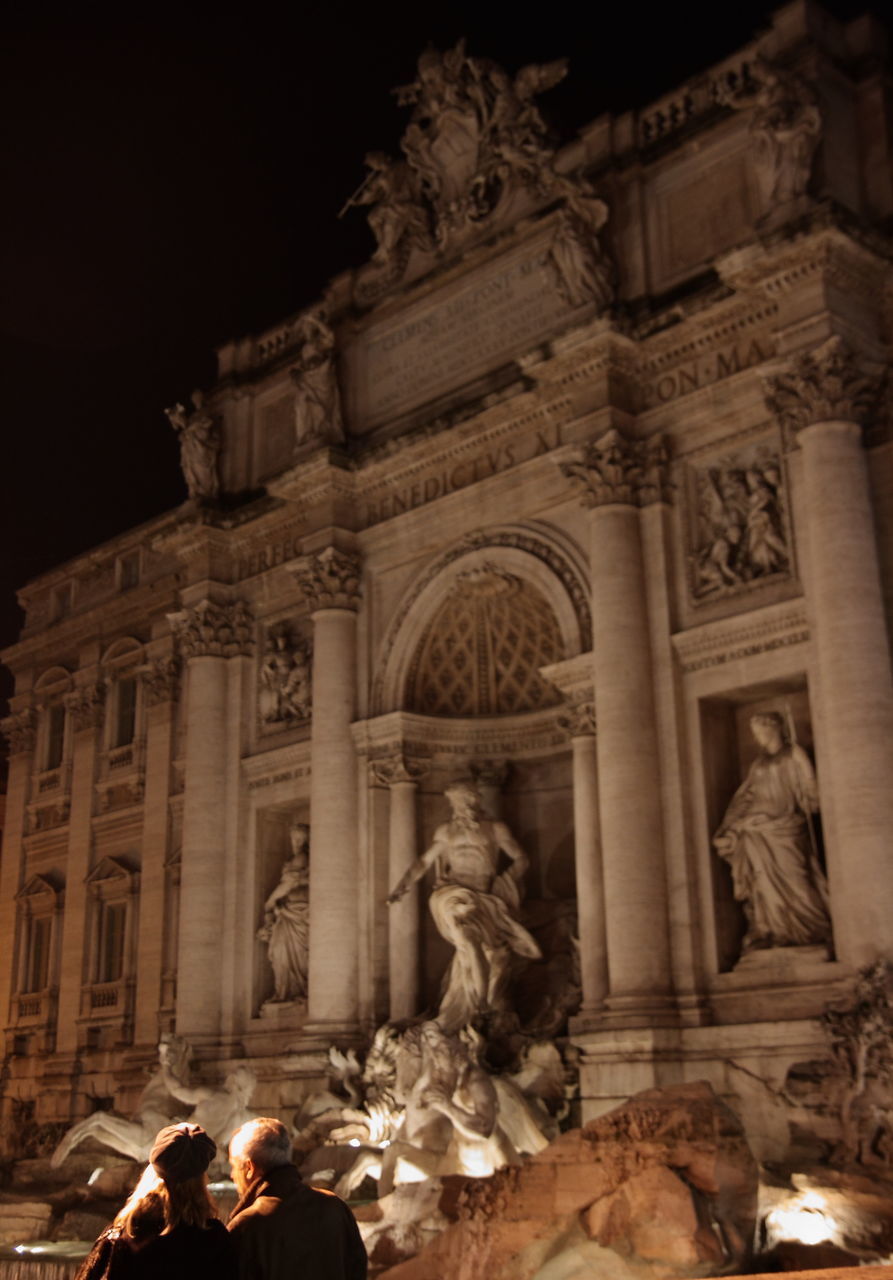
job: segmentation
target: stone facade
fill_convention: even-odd
[[[324,1074],[327,1046],[360,1046],[380,1022],[433,1009],[450,954],[426,911],[424,882],[389,911],[385,897],[445,818],[444,788],[473,776],[493,817],[503,817],[529,857],[523,918],[545,953],[519,980],[518,1001],[529,1013],[576,946],[580,990],[566,1031],[577,1048],[584,1119],[647,1087],[704,1078],[760,1125],[747,1074],[780,1084],[791,1065],[821,1052],[820,1013],[861,967],[888,951],[893,904],[893,691],[889,658],[893,596],[893,442],[884,374],[890,348],[892,171],[878,33],[867,19],[844,27],[795,0],[761,38],[644,110],[596,120],[559,153],[551,150],[533,99],[563,74],[562,63],[508,75],[459,49],[426,58],[401,100],[412,112],[400,162],[376,154],[354,203],[367,208],[377,246],[368,266],[333,280],[324,298],[272,330],[222,347],[217,385],[170,417],[181,438],[188,502],[24,587],[25,630],[3,659],[15,674],[0,911],[5,1113],[32,1102],[38,1121],[71,1121],[104,1099],[131,1111],[162,1031],[187,1037],[208,1080],[246,1059],[259,1074],[253,1106],[287,1116]],[[794,799],[800,843],[763,836],[764,866],[720,857],[712,839],[758,752],[747,731],[754,715],[781,717],[783,750],[815,760],[819,811]],[[306,996],[277,1000],[262,927],[298,822],[310,826]],[[826,871],[831,942],[748,948],[746,929],[764,874],[791,892],[789,859]],[[553,924],[564,911],[576,924],[562,954]],[[454,110],[434,109],[446,85]]]

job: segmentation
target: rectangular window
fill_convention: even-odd
[[[48,986],[52,921],[50,917],[37,917],[30,920],[27,960],[24,993],[41,992]]]
[[[47,715],[46,742],[44,765],[46,770],[57,769],[62,762],[64,750],[65,724],[66,711],[62,704],[54,704],[48,708]]]
[[[135,726],[137,686],[136,677],[128,677],[117,681],[115,727],[113,747],[121,747],[129,744],[134,740]]]
[[[55,619],[61,619],[70,613],[72,605],[72,584],[69,582],[56,587],[53,592],[53,613]]]
[[[139,579],[139,552],[134,552],[120,558],[118,563],[119,585],[119,591],[127,591],[138,585]]]
[[[122,977],[124,954],[124,938],[126,919],[126,903],[108,903],[103,906],[101,918],[98,983],[108,983],[117,981]]]

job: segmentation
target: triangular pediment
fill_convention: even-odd
[[[85,879],[84,883],[90,885],[116,880],[130,881],[134,874],[134,869],[126,864],[123,860],[110,856],[104,856],[97,864]]]
[[[51,877],[41,874],[35,874],[29,879],[16,896],[18,899],[35,898],[46,896],[55,898],[60,891],[60,887]]]

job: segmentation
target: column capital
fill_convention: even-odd
[[[102,681],[78,687],[66,695],[63,700],[67,710],[72,719],[74,732],[98,728],[102,723],[106,693],[106,686]]]
[[[614,505],[644,506],[657,501],[669,501],[671,487],[668,478],[669,454],[665,439],[660,434],[641,440],[627,438],[617,428],[612,428],[597,440],[588,442],[577,458],[559,464],[563,475],[580,485],[580,499],[587,508]]]
[[[181,654],[186,659],[194,657],[249,655],[254,649],[254,620],[248,605],[243,601],[220,604],[206,599],[193,606],[167,615]]]
[[[558,724],[567,733],[569,738],[590,737],[596,734],[596,725],[594,700],[589,699],[569,703],[566,707],[558,716]]]
[[[317,554],[306,557],[292,572],[304,596],[310,605],[312,613],[324,609],[358,610],[360,601],[360,582],[361,560],[359,554],[343,552],[332,545]]]
[[[427,763],[405,755],[399,750],[393,754],[370,761],[369,767],[373,780],[378,783],[390,787],[397,783],[403,782],[418,783],[428,770]]]
[[[842,421],[863,425],[878,401],[882,385],[880,368],[872,369],[836,334],[819,346],[769,370],[763,379],[764,393],[768,408],[777,415],[783,427],[793,434],[808,426],[821,422]]]
[[[141,677],[146,705],[150,707],[175,700],[178,696],[181,665],[180,659],[175,655],[153,660],[147,668],[141,672]]]
[[[36,733],[36,714],[33,708],[29,707],[5,717],[0,723],[0,729],[7,741],[9,757],[30,752],[34,749]]]

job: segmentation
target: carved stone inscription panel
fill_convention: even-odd
[[[562,296],[548,238],[542,237],[405,309],[397,317],[373,326],[359,337],[346,354],[347,384],[350,388],[352,427],[360,433],[464,384],[524,352],[586,309],[570,307]]]

